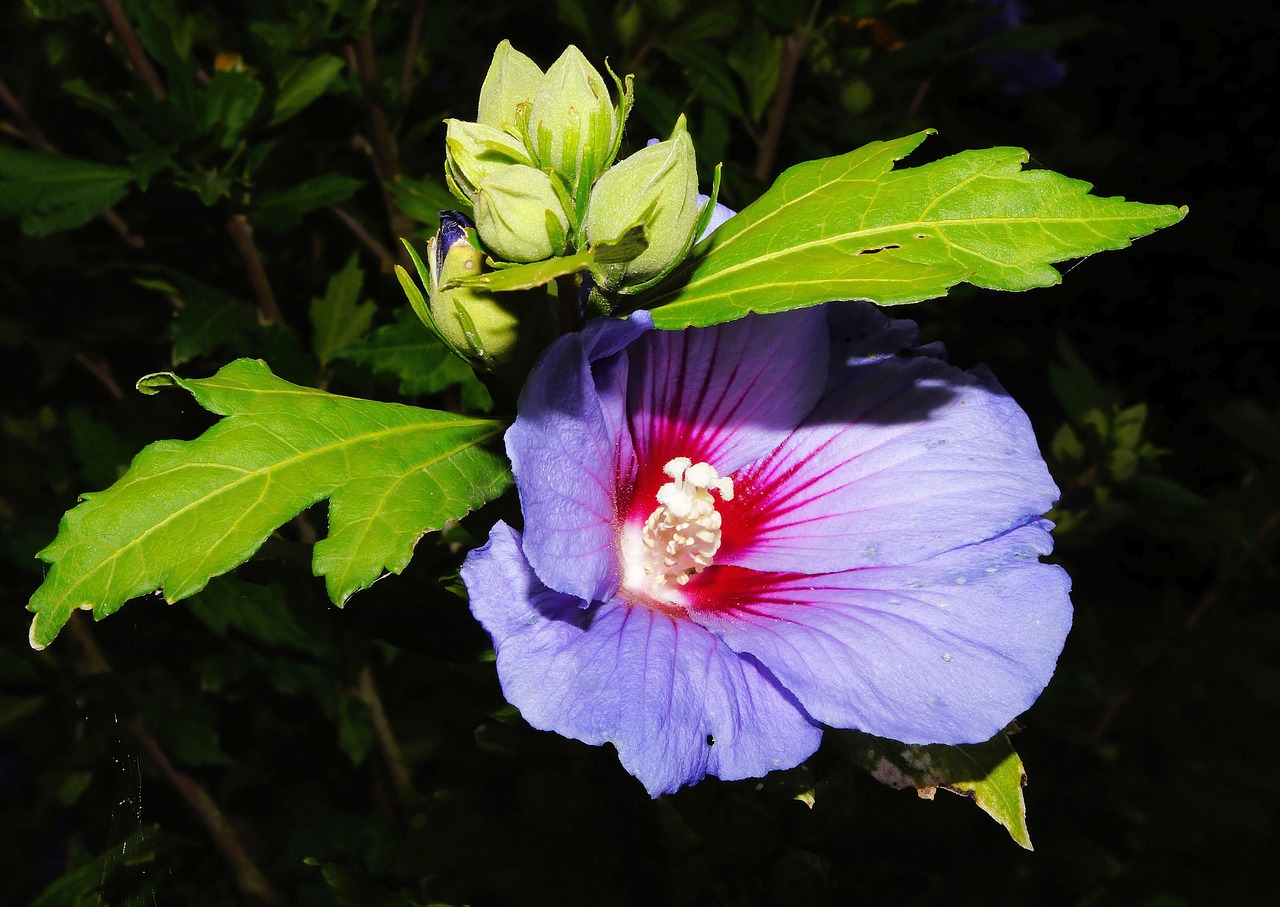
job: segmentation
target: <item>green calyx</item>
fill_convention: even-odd
[[[502,168],[480,181],[474,193],[475,227],[486,248],[499,258],[511,262],[536,262],[565,252],[569,229],[569,221],[551,177],[543,171],[529,166],[513,165]]]

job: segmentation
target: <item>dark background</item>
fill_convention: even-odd
[[[0,597],[0,904],[198,904],[271,902],[247,893],[179,787],[199,783],[281,900],[291,904],[971,904],[1192,905],[1262,903],[1279,829],[1271,765],[1280,686],[1277,543],[1280,500],[1275,69],[1278,17],[1271,3],[1024,3],[1024,24],[1011,25],[1009,3],[906,2],[801,3],[427,3],[407,70],[416,3],[156,3],[148,54],[169,34],[207,72],[221,53],[236,53],[266,86],[278,85],[291,62],[328,52],[347,62],[327,93],[287,123],[252,123],[236,159],[211,127],[182,127],[133,70],[101,3],[10,3],[0,15],[0,76],[15,103],[0,107],[0,143],[39,149],[32,125],[66,156],[141,168],[146,157],[78,83],[113,102],[171,161],[113,206],[140,249],[100,218],[41,237],[13,216],[0,224],[0,512],[5,576]],[[334,610],[309,572],[309,543],[324,510],[284,529],[259,558],[188,603],[137,600],[96,626],[79,619],[44,653],[27,649],[25,602],[42,578],[36,553],[80,492],[106,486],[145,442],[196,435],[210,420],[180,394],[143,397],[131,389],[138,376],[170,368],[201,377],[237,355],[263,356],[284,377],[355,394],[455,406],[458,396],[412,393],[354,360],[320,366],[311,352],[308,303],[357,249],[382,324],[404,303],[377,249],[433,232],[446,116],[470,117],[493,45],[505,36],[545,67],[568,42],[637,76],[638,103],[627,133],[635,147],[687,110],[702,164],[725,161],[723,201],[741,208],[787,165],[930,126],[940,130],[905,166],[975,146],[1021,145],[1037,165],[1094,183],[1096,193],[1191,207],[1186,221],[1124,250],[1065,264],[1063,285],[1016,296],[961,288],[946,299],[903,308],[964,367],[984,360],[1029,412],[1062,492],[1056,559],[1073,575],[1076,622],[1054,680],[1013,740],[1027,768],[1031,854],[964,799],[941,793],[933,803],[879,785],[851,763],[837,733],[800,769],[757,782],[706,783],[652,802],[608,752],[530,730],[502,703],[487,646],[450,581],[468,531],[479,538],[511,502],[491,504],[443,542],[423,541],[410,568]],[[752,109],[748,61],[787,35],[804,42],[775,154],[765,153],[771,93]],[[260,325],[260,303],[225,223],[246,214],[287,327]],[[324,173],[350,177],[347,195],[272,217],[262,199]],[[160,278],[178,286],[182,309],[153,288]],[[812,810],[792,797],[812,786]],[[136,4],[124,13],[146,33]]]

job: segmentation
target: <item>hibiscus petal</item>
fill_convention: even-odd
[[[982,541],[1034,520],[1051,506],[1058,492],[1042,460],[1027,416],[984,369],[965,373],[937,359],[921,357],[887,359],[845,368],[811,415],[774,453],[734,475],[736,498],[719,507],[724,520],[723,544],[715,560],[756,570],[822,573],[860,567],[913,563],[954,548]]]
[[[915,347],[919,338],[919,329],[914,321],[888,318],[875,304],[851,301],[825,306],[828,316],[832,363],[855,363],[872,362]],[[833,368],[833,377],[841,376],[844,372]]]
[[[679,456],[710,463],[724,476],[763,455],[781,443],[811,410],[821,394],[827,378],[828,344],[825,311],[817,308],[776,316],[755,316],[708,328],[652,332],[631,347],[629,420],[641,477],[635,504],[646,515],[653,509],[655,488],[668,480],[660,471],[668,461]]]
[[[1051,549],[1048,521],[1039,521],[980,544],[950,551],[922,563],[820,575],[766,574],[735,568],[712,569],[690,584],[691,593],[709,606],[695,611],[694,619],[722,637],[733,649],[756,656],[796,697],[813,717],[833,727],[851,728],[909,743],[969,743],[987,740],[1033,703],[1051,677],[1071,621],[1068,577],[1060,567],[1040,563],[1038,557]]]
[[[776,680],[750,656],[741,656],[699,625],[642,607],[612,601],[583,609],[579,600],[547,589],[536,577],[520,551],[520,535],[501,522],[494,527],[487,546],[470,553],[461,573],[470,595],[472,611],[492,635],[504,694],[534,728],[553,731],[592,744],[613,743],[625,768],[638,778],[653,796],[670,792],[710,774],[726,779],[753,777],[798,764],[818,747],[821,731]]]
[[[629,482],[635,460],[624,430],[626,369],[624,347],[653,326],[648,312],[638,312],[627,320],[595,319],[583,332],[562,336],[548,349],[533,370],[519,400],[519,415],[504,439],[520,491],[525,524],[524,551],[540,576],[550,588],[589,601],[608,597],[618,586],[618,557],[614,547],[617,533],[617,493],[621,482]],[[590,369],[598,359],[595,377]]]

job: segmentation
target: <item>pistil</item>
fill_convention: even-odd
[[[715,468],[706,462],[693,463],[688,457],[677,457],[665,464],[663,472],[673,480],[661,486],[656,495],[658,506],[648,517],[639,533],[641,548],[628,551],[625,582],[628,586],[663,600],[670,600],[672,588],[682,586],[710,565],[721,544],[722,519],[711,491],[716,491],[724,502],[733,498],[732,478],[720,476]]]

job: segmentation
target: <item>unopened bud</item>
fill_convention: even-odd
[[[440,333],[458,351],[469,358],[490,367],[508,362],[516,352],[521,319],[519,310],[525,301],[521,294],[483,292],[469,287],[441,288],[452,280],[482,274],[485,256],[467,240],[466,230],[474,225],[465,215],[455,211],[441,211],[441,229],[428,243],[428,292],[431,317]]]
[[[604,265],[601,269],[605,289],[616,289],[639,284],[656,277],[675,265],[689,247],[699,214],[695,152],[682,116],[669,139],[643,148],[608,170],[596,183],[591,192],[585,223],[585,232],[588,242],[613,241],[638,222],[645,226],[649,248],[629,263]]]
[[[519,109],[523,104],[528,109],[543,80],[543,72],[530,58],[514,49],[508,40],[503,40],[496,48],[493,59],[481,89],[477,119],[480,124],[504,131],[518,138],[522,137]]]
[[[610,163],[616,133],[620,126],[617,113],[604,80],[575,46],[569,46],[543,77],[532,104],[528,125],[528,144],[540,165],[561,174],[573,192],[584,180],[589,186]]]
[[[565,251],[569,224],[560,199],[549,176],[544,172],[529,166],[511,165],[498,170],[477,185],[474,197],[476,228],[483,243],[498,258],[512,262],[536,262],[561,254]]]
[[[528,167],[532,162],[522,142],[502,130],[486,125],[453,119],[446,121],[446,180],[450,189],[459,200],[473,206],[476,187],[480,182],[503,168],[517,163]]]

